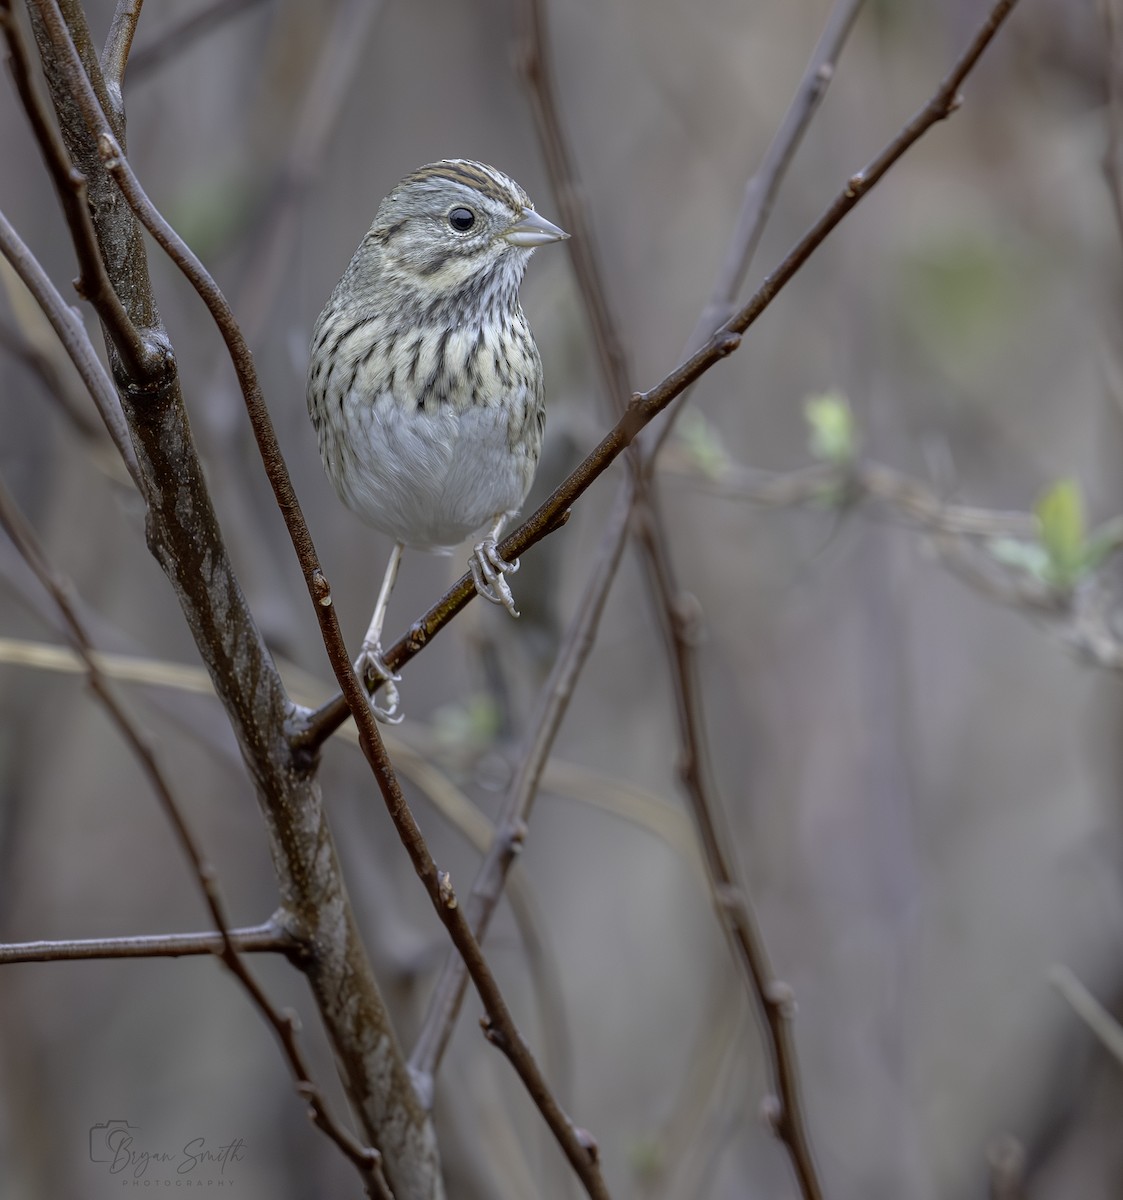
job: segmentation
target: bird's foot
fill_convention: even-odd
[[[494,538],[488,538],[475,546],[474,553],[469,561],[469,565],[476,591],[484,598],[505,608],[512,617],[519,617],[519,612],[515,607],[512,592],[505,578],[505,574],[515,574],[519,568],[519,559],[509,563],[500,556]]]
[[[396,684],[401,681],[401,675],[392,671],[385,662],[380,644],[364,642],[355,663],[355,670],[364,688],[369,690],[369,698],[372,711],[377,719],[388,724],[400,724],[403,718],[400,708],[400,696]],[[378,703],[376,697],[383,692],[385,699],[385,706]]]

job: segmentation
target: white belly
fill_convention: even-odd
[[[474,532],[493,522],[498,515],[519,510],[532,482],[537,459],[521,441],[510,448],[507,407],[476,405],[456,413],[450,404],[432,412],[404,408],[383,395],[373,405],[352,393],[344,402],[348,436],[322,448],[328,470],[344,502],[369,524],[397,541],[416,548],[448,552]],[[522,411],[521,396],[514,411]]]

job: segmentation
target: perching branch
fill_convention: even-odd
[[[565,524],[571,506],[633,441],[643,427],[681,395],[689,386],[740,345],[741,337],[769,306],[831,232],[924,134],[958,108],[957,91],[1018,1],[998,0],[968,46],[928,103],[862,171],[851,177],[819,218],[732,319],[650,390],[635,394],[621,419],[539,508],[501,543],[498,551],[506,558],[516,557]],[[418,653],[470,602],[476,591],[467,572],[384,653],[384,659],[391,670],[398,671]],[[316,709],[295,734],[295,743],[312,751],[317,748],[347,719],[349,708],[341,696]]]

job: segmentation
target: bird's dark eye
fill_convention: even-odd
[[[448,216],[448,222],[452,229],[458,232],[467,232],[475,223],[476,217],[474,212],[466,207],[456,207],[451,210]]]

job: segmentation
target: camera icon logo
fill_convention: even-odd
[[[112,1119],[92,1125],[89,1130],[89,1153],[91,1162],[114,1162],[123,1144],[139,1126],[133,1126],[124,1120]]]

